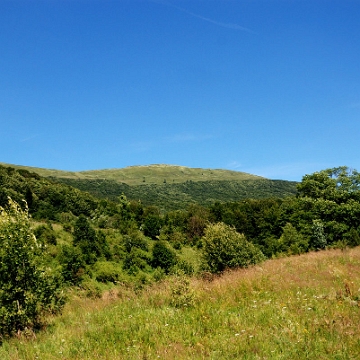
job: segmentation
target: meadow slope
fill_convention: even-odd
[[[51,324],[43,331],[36,334],[19,334],[18,338],[4,342],[0,348],[0,358],[4,360],[25,359],[217,359],[360,359],[360,277],[360,247],[350,249],[321,251],[298,256],[269,260],[258,266],[232,271],[215,278],[195,278],[188,280],[181,277],[175,277],[140,290],[119,286],[97,299],[82,298],[78,292],[73,294],[62,315],[51,320]]]

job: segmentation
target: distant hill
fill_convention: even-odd
[[[154,205],[165,211],[185,208],[190,204],[197,203],[201,205],[210,205],[217,201],[224,202],[238,201],[248,198],[256,199],[274,197],[284,197],[296,194],[296,182],[277,180],[271,180],[247,173],[227,170],[215,169],[187,168],[183,166],[163,165],[133,166],[120,169],[110,169],[73,172],[5,164],[15,168],[31,171],[57,182],[72,186],[100,198],[106,198],[114,200],[123,193],[131,200],[139,200],[145,205]]]
[[[265,179],[262,177],[242,172],[228,170],[214,169],[191,168],[183,166],[158,164],[154,165],[140,166],[132,166],[119,169],[108,169],[83,171],[75,172],[51,169],[48,169],[0,163],[5,166],[10,166],[19,169],[24,169],[38,174],[44,177],[75,179],[92,179],[111,180],[130,185],[153,184],[161,184],[165,182],[170,183],[182,183],[188,181],[228,180],[246,180]]]
[[[172,183],[135,185],[131,186],[124,183],[120,183],[110,180],[75,179],[65,178],[51,178],[54,180],[71,186],[90,193],[97,197],[115,200],[119,195],[123,193],[131,200],[139,200],[145,205],[153,205],[157,206],[163,210],[172,210],[186,208],[188,205],[196,203],[203,205],[211,205],[217,201],[222,202],[227,202],[238,201],[249,198],[256,199],[275,197],[283,198],[283,197],[295,195],[296,191],[296,183],[287,181],[262,179],[256,180],[226,180],[188,181],[181,183]]]

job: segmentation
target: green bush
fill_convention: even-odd
[[[96,280],[103,283],[107,283],[108,282],[116,284],[119,280],[121,277],[122,270],[120,265],[118,264],[106,261],[100,261],[96,263],[94,267],[95,277]]]
[[[133,247],[141,249],[144,251],[148,251],[149,250],[147,241],[143,234],[139,231],[134,231],[129,235],[125,235],[124,238],[124,244],[125,250],[129,253],[130,253]]]
[[[40,225],[34,229],[34,234],[36,237],[38,241],[40,241],[45,244],[56,245],[57,245],[57,241],[55,233],[50,223],[46,225]]]
[[[196,297],[195,292],[191,288],[189,279],[185,276],[180,274],[172,278],[171,287],[171,299],[170,303],[172,307],[179,308],[185,308],[194,307],[196,301]]]
[[[63,245],[61,249],[59,256],[59,261],[62,267],[62,276],[66,282],[73,285],[77,285],[81,283],[83,279],[85,272],[86,264],[81,251],[78,247],[68,246],[70,245]]]
[[[148,271],[149,270],[150,270],[149,264],[151,263],[151,257],[149,253],[135,247],[133,247],[130,252],[131,253],[126,253],[126,255],[123,264],[123,269],[128,271],[127,272],[131,274],[135,274],[140,270],[145,270],[149,267]]]
[[[27,208],[23,211],[18,204],[10,200],[9,206],[6,210],[0,207],[0,330],[1,337],[13,334],[18,331],[33,329],[41,325],[45,314],[49,312],[54,313],[60,310],[64,303],[64,299],[61,290],[61,279],[53,274],[50,269],[41,266],[41,249],[31,229]]]
[[[308,249],[308,243],[301,234],[296,229],[291,223],[287,223],[283,228],[283,232],[278,242],[278,247],[277,252],[282,252],[290,254],[300,254],[306,252]]]
[[[167,274],[173,266],[177,263],[177,260],[175,252],[171,249],[162,241],[157,241],[154,246],[153,249],[152,253],[153,257],[152,260],[152,266],[155,268],[159,267],[163,269]]]
[[[312,228],[312,232],[310,240],[310,245],[316,250],[324,249],[325,248],[327,244],[327,240],[324,231],[324,226],[321,220],[313,220]]]
[[[251,243],[247,241],[244,235],[237,233],[235,229],[221,222],[219,223],[208,225],[205,230],[205,234],[202,239],[203,249],[202,247],[204,261],[206,266],[210,272],[217,273],[224,271],[227,268],[242,267],[246,267],[264,260],[265,258],[261,251]]]

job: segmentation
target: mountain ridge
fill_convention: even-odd
[[[64,184],[88,193],[98,198],[104,198],[117,202],[120,195],[124,194],[129,200],[138,201],[147,206],[155,205],[164,212],[171,210],[185,209],[192,204],[198,204],[204,206],[208,206],[217,202],[234,202],[249,199],[282,198],[296,195],[296,182],[281,180],[272,180],[246,173],[229,170],[215,169],[191,168],[182,166],[158,164],[126,167],[122,169],[110,169],[73,172],[60,170],[36,168],[27,166],[3,164],[20,172],[30,172],[56,183]]]
[[[245,180],[263,180],[267,178],[243,172],[223,169],[199,168],[195,168],[178,165],[161,164],[139,165],[135,165],[122,168],[113,168],[78,171],[72,171],[52,169],[33,167],[21,165],[16,165],[4,163],[0,163],[1,165],[18,169],[22,169],[39,174],[40,176],[57,178],[84,179],[114,180],[120,183],[124,183],[129,185],[154,184],[160,184],[165,182],[174,183],[182,183],[188,181],[226,180],[234,180],[238,181]]]

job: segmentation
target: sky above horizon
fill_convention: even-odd
[[[166,164],[242,171],[270,178],[300,181],[303,176],[320,170],[344,165],[360,170],[359,144],[360,126],[360,1],[351,0],[53,0],[0,0],[0,155],[0,162],[21,165],[74,171],[124,167],[133,165]]]

